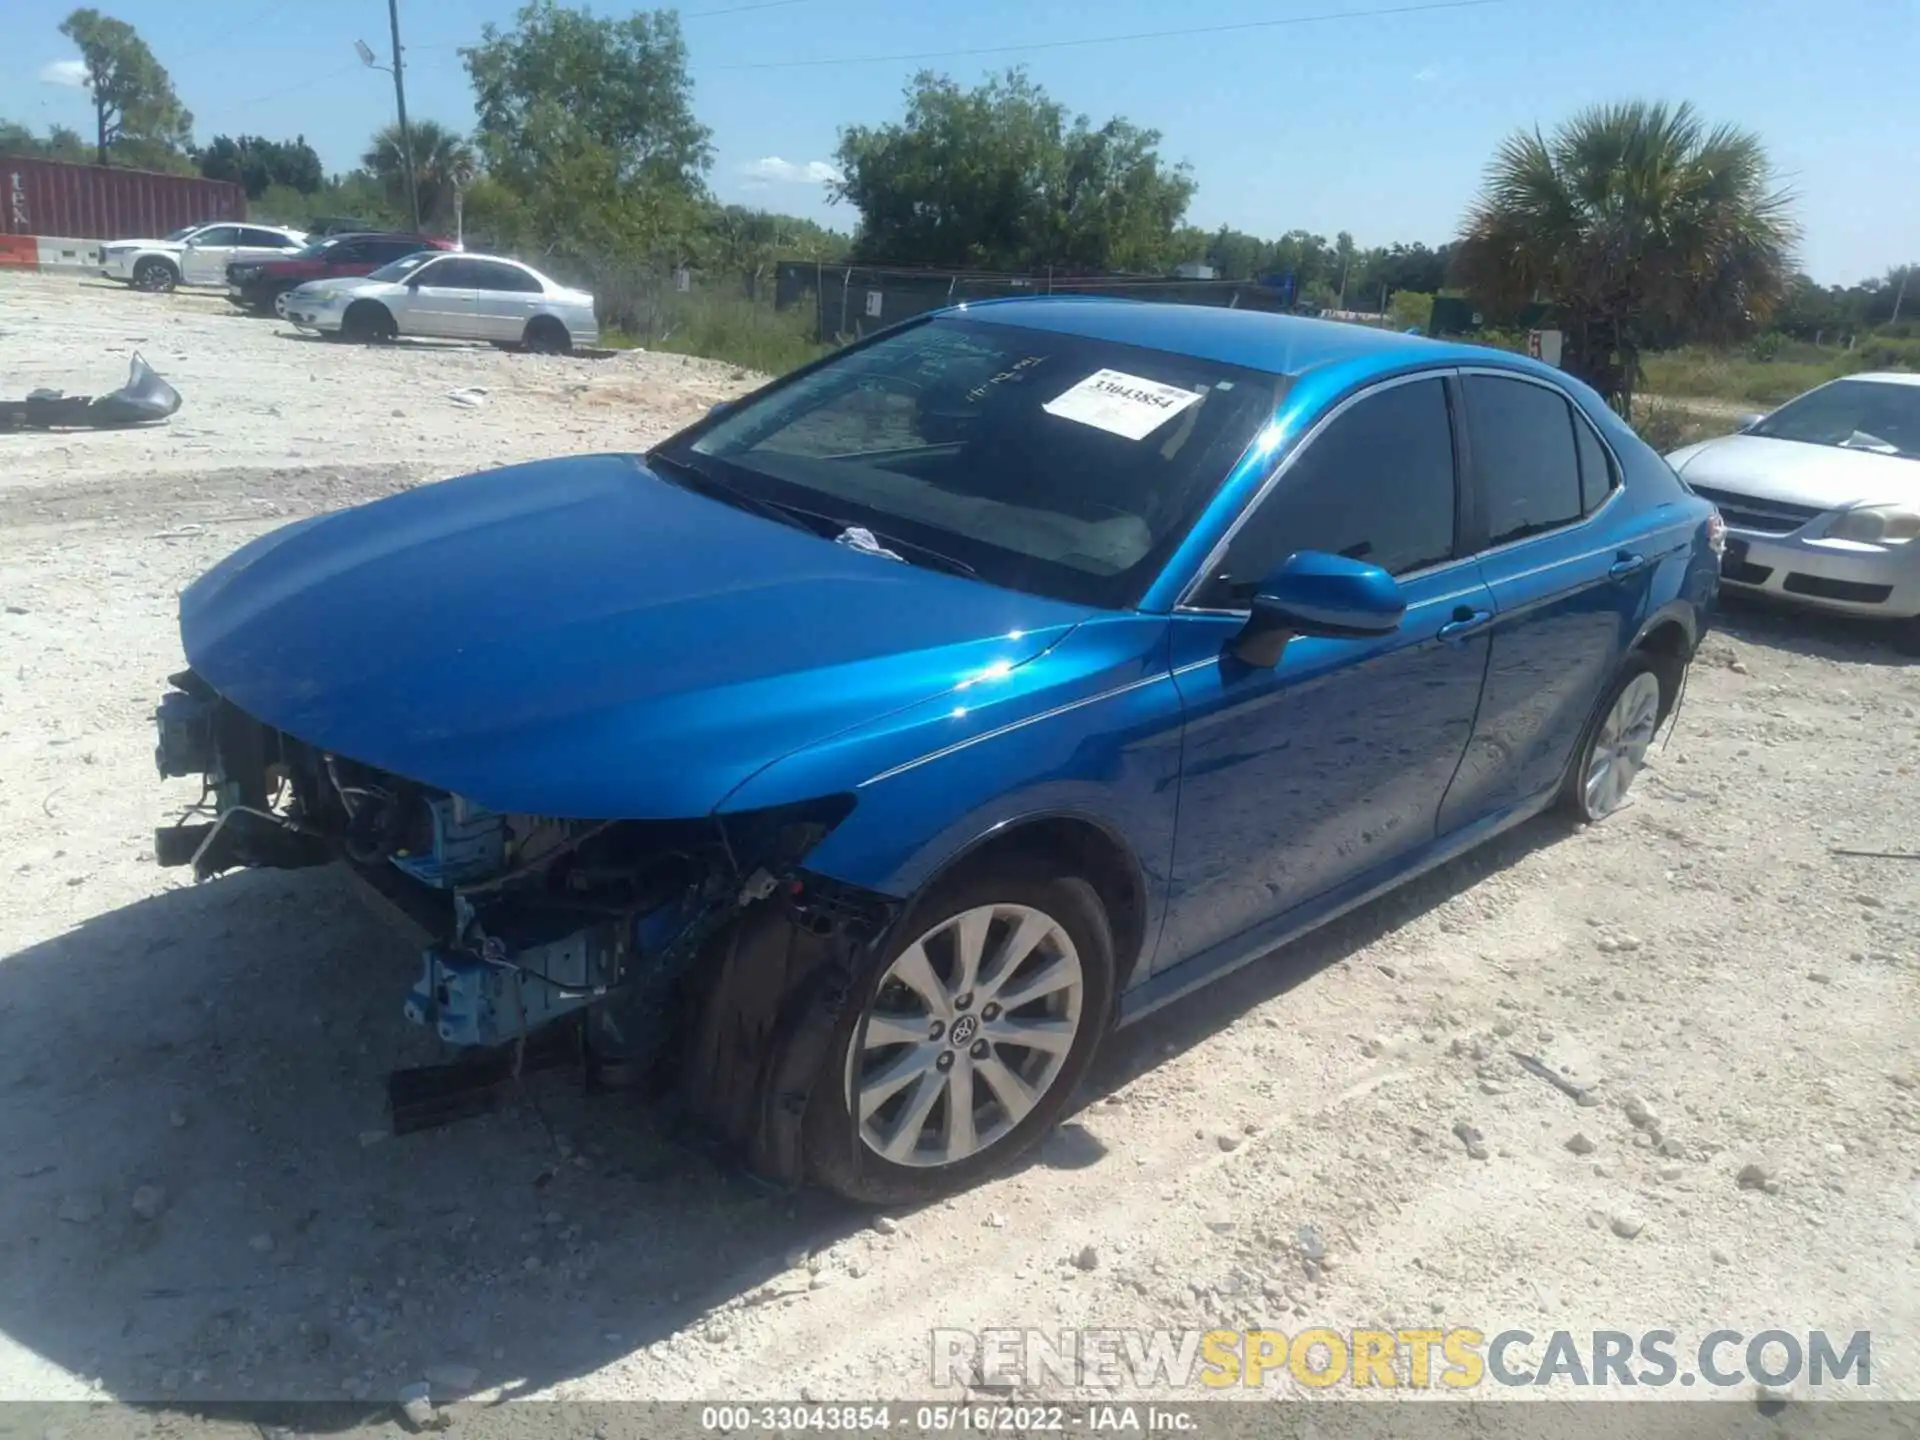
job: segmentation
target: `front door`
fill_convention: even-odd
[[[1441,814],[1443,827],[1466,825],[1540,798],[1559,783],[1598,697],[1649,610],[1651,580],[1660,556],[1635,535],[1640,527],[1622,506],[1608,504],[1618,488],[1617,464],[1592,425],[1556,386],[1518,376],[1471,372],[1462,377],[1477,511],[1485,538],[1479,566],[1494,596],[1496,610],[1487,680],[1472,743]]]
[[[203,285],[224,284],[227,267],[239,246],[241,227],[236,225],[216,225],[198,233],[186,247],[182,255],[181,278],[188,284]]]
[[[408,281],[408,300],[395,311],[400,333],[428,337],[469,339],[477,338],[471,268],[476,262],[458,256],[429,262]]]
[[[1459,523],[1452,402],[1446,377],[1429,374],[1387,383],[1349,401],[1306,440],[1230,542],[1222,564],[1173,618],[1173,666],[1187,714],[1172,889],[1156,970],[1226,945],[1257,946],[1262,932],[1282,930],[1286,913],[1435,839],[1440,805],[1471,735],[1487,661],[1493,600],[1471,559],[1457,559]],[[1326,551],[1374,563],[1400,577],[1408,611],[1394,633],[1371,639],[1294,638],[1271,669],[1252,669],[1227,653],[1255,586],[1299,549]]]

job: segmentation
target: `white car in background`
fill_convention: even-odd
[[[162,238],[114,241],[102,245],[102,275],[144,290],[167,293],[182,284],[224,285],[228,263],[286,258],[307,245],[305,233],[280,227],[218,221],[212,224],[185,227]]]
[[[1736,434],[1683,447],[1666,458],[1689,488],[1718,507],[1728,529],[1721,581],[1729,591],[1762,595],[1811,609],[1897,621],[1896,643],[1911,653],[1920,653],[1920,373],[1863,373],[1817,386],[1767,415],[1747,417]]]
[[[599,335],[592,294],[564,286],[517,261],[491,256],[428,250],[396,261],[364,277],[329,279],[302,285],[287,295],[283,314],[298,328],[369,343],[412,337],[476,340],[562,354],[577,346],[597,346]]]

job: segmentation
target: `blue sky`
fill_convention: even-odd
[[[1189,219],[1272,236],[1289,229],[1350,230],[1362,244],[1443,240],[1453,232],[1494,146],[1515,127],[1552,124],[1585,104],[1634,97],[1693,100],[1710,117],[1757,129],[1800,200],[1804,265],[1822,282],[1849,283],[1920,256],[1920,0],[1602,0],[1496,0],[1464,8],[1363,18],[1395,0],[1222,0],[1191,10],[1152,0],[974,0],[966,6],[905,0],[692,1],[683,8],[699,116],[713,129],[717,158],[710,184],[721,198],[804,214],[849,230],[855,217],[826,203],[820,182],[841,125],[896,117],[904,82],[922,64],[967,81],[1020,62],[1062,102],[1099,120],[1116,113],[1164,132],[1163,153],[1192,163],[1200,187]],[[350,166],[369,132],[392,117],[391,81],[355,60],[354,39],[387,50],[384,0],[101,0],[95,2],[146,35],[196,118],[196,133],[306,134],[331,170]],[[74,54],[56,28],[72,0],[6,0],[8,45],[0,60],[0,117],[90,130],[88,100],[60,64]],[[456,50],[489,21],[509,23],[516,0],[401,0],[412,114],[470,127],[472,102]],[[1328,14],[1357,17],[1111,43],[1019,48],[1190,26],[1226,26]],[[801,63],[1005,47],[1002,53],[807,65]]]

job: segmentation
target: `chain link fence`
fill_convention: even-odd
[[[789,261],[776,266],[774,305],[781,311],[811,310],[816,344],[844,344],[915,315],[966,301],[1029,295],[1088,295],[1274,311],[1291,309],[1291,292],[1278,286],[1254,281],[1194,280],[1139,276],[1059,277],[1043,274],[947,271]]]

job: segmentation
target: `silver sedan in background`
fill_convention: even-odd
[[[1766,416],[1750,417],[1736,434],[1687,446],[1666,457],[1691,490],[1718,506],[1729,530],[1721,580],[1729,591],[1759,594],[1814,609],[1897,621],[1896,643],[1910,653],[1920,653],[1920,373],[1864,373],[1815,387]]]
[[[598,344],[599,335],[592,294],[567,287],[520,262],[500,257],[425,250],[395,261],[363,277],[325,279],[302,285],[286,295],[284,316],[299,329],[370,343],[408,337],[478,340],[558,354]]]

